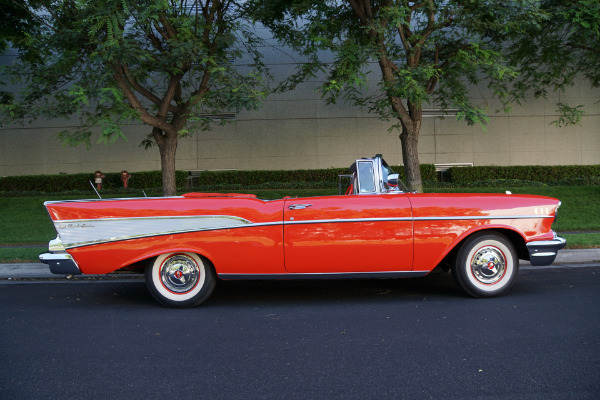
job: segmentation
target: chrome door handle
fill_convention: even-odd
[[[313,205],[311,204],[293,204],[288,207],[290,209],[288,210],[293,210],[304,209],[309,207]]]

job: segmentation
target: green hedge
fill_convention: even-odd
[[[89,181],[94,182],[94,173],[86,173],[84,174],[35,175],[0,177],[0,191],[23,191],[56,192],[91,190]],[[132,176],[128,184],[129,187],[141,189],[162,187],[161,171],[149,171],[145,172],[131,172]],[[120,173],[105,173],[105,177],[103,180],[103,189],[116,189],[122,187],[122,183]],[[176,171],[176,186],[181,187],[186,185],[188,175],[188,171]]]
[[[199,176],[194,179],[194,185],[206,186],[219,185],[246,185],[250,186],[259,185],[267,183],[285,183],[308,182],[338,182],[338,175],[350,173],[348,168],[331,168],[329,169],[301,170],[246,170],[224,171],[207,171],[201,172]],[[431,164],[422,164],[421,168],[422,180],[436,180],[436,175],[435,166]],[[405,180],[404,170],[402,166],[392,166],[392,170],[399,173],[400,179]]]
[[[560,166],[488,166],[466,167],[454,167],[449,169],[450,182],[457,184],[463,183],[467,184],[478,181],[511,179],[514,180],[531,181],[545,183],[591,178],[600,176],[600,165],[562,165]]]
[[[574,185],[581,184],[597,184],[600,180],[600,165],[573,165],[569,166],[486,166],[449,168],[450,186],[490,186],[491,183],[498,182],[504,185],[509,182],[532,185],[532,183]],[[194,178],[194,190],[209,190],[220,187],[236,187],[240,189],[273,188],[337,188],[338,175],[348,173],[347,167],[310,170],[206,171]],[[0,177],[0,192],[50,192],[89,191],[89,181],[94,182],[94,176],[92,173],[72,174]],[[147,172],[134,172],[129,182],[131,188],[144,189],[162,187],[161,171],[149,171]],[[106,173],[103,182],[103,188],[108,190],[122,188],[120,173]],[[425,164],[420,166],[423,181],[433,183],[433,187],[437,186],[435,166],[431,164]],[[186,187],[189,175],[187,171],[176,171],[176,184],[178,188]],[[405,180],[403,166],[395,166],[391,168],[399,174],[401,179]]]
[[[337,187],[338,175],[348,173],[348,168],[332,168],[313,170],[279,170],[269,171],[265,170],[251,171],[238,170],[232,171],[209,171],[201,172],[199,176],[194,178],[194,189],[199,187],[208,190],[209,187],[228,186],[234,185],[239,188],[286,187],[296,187],[309,188],[314,186],[322,188]],[[94,182],[94,176],[91,172],[82,174],[74,174],[15,176],[0,178],[0,192],[51,192],[86,191],[90,189],[89,181]],[[133,172],[128,187],[141,189],[162,187],[161,171],[150,171],[148,172]],[[122,188],[120,173],[106,173],[103,182],[103,188],[108,190]],[[421,172],[424,180],[436,180],[435,165],[421,165]],[[181,188],[186,187],[189,175],[188,171],[176,171],[176,187]],[[394,166],[393,170],[399,173],[400,178],[404,180],[404,171],[402,166]]]

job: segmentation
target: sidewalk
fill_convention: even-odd
[[[32,280],[68,280],[65,275],[55,274],[50,272],[48,265],[41,263],[15,263],[13,264],[0,264],[0,281],[7,280],[17,280],[21,279]],[[117,273],[98,275],[78,275],[74,277],[77,279],[95,280],[108,279],[143,279],[144,275],[142,274],[128,273]]]
[[[0,264],[0,280],[25,279],[67,279],[62,275],[58,275],[50,273],[49,268],[46,264],[38,263],[21,263],[19,264]],[[592,264],[600,266],[600,249],[578,249],[574,250],[560,250],[554,263],[553,266],[575,264]],[[142,278],[144,275],[136,274],[112,274],[108,275],[78,275],[82,277],[89,279]],[[546,267],[531,267],[529,262],[524,261],[520,261],[520,266],[525,268],[529,267],[533,269],[540,268],[548,268]]]

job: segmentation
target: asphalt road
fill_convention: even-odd
[[[44,282],[3,282],[0,286],[0,399],[399,399],[600,399],[600,266],[521,271],[517,284],[508,296],[480,301],[462,296],[449,275],[438,273],[420,279],[347,281],[221,282],[208,302],[196,309],[176,310],[158,307],[141,281]]]

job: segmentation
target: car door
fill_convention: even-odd
[[[413,226],[410,202],[405,194],[387,194],[383,195],[354,195],[287,199],[284,206],[284,253],[286,270],[290,273],[344,273],[363,272],[408,271],[412,270],[413,252]]]

